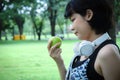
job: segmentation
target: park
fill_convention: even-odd
[[[73,54],[73,47],[75,43],[79,41],[77,37],[71,32],[69,28],[71,23],[70,21],[65,19],[64,16],[64,10],[66,3],[67,5],[68,0],[47,0],[49,1],[43,0],[2,0],[0,3],[0,80],[60,80],[58,69],[55,62],[54,62],[52,58],[51,59],[47,50],[48,40],[53,36],[59,36],[62,40],[62,46],[61,44],[62,52],[62,56],[65,62],[66,69],[69,65],[69,63]],[[110,31],[109,32],[110,35],[119,47],[120,47],[120,13],[119,9],[120,5],[120,1],[118,0],[108,0],[112,3],[114,10],[115,14],[114,18],[115,24],[114,23],[115,28]]]

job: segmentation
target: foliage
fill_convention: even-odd
[[[55,36],[55,30],[56,20],[58,16],[58,12],[59,13],[61,12],[59,11],[61,7],[62,9],[64,5],[65,8],[66,3],[67,2],[63,0],[59,1],[61,0],[48,0],[47,5],[48,3],[48,8],[47,9],[49,14],[48,15],[50,21],[51,29],[51,35],[54,36]],[[62,11],[62,13],[63,13],[63,12]]]
[[[17,28],[20,29],[18,30],[21,35],[22,34],[24,33],[22,32],[27,30],[21,30],[25,28],[22,27],[29,27],[27,26],[22,26],[27,23],[27,20],[24,19],[29,19],[31,25],[27,24],[31,27],[32,26],[33,32],[35,36],[37,34],[39,38],[41,35],[42,34],[46,34],[50,33],[53,36],[58,34],[58,31],[61,35],[62,34],[67,31],[64,31],[67,25],[67,21],[64,18],[64,13],[65,7],[67,3],[70,0],[1,0],[0,3],[0,33],[3,31],[4,32],[5,30],[9,30],[9,29],[13,30],[13,32],[15,32],[19,33],[16,31],[14,31]],[[120,14],[119,8],[120,6],[120,2],[119,0],[108,0],[109,2],[111,1],[113,5],[113,1],[114,1],[114,9],[116,22],[118,22],[120,17],[119,18]],[[0,39],[2,35],[0,34],[0,35]],[[18,22],[21,21],[21,23]],[[16,24],[18,26],[16,27]],[[112,34],[114,33],[112,32],[111,32]]]
[[[1,14],[0,12],[0,18],[3,18],[0,20],[4,21],[0,24],[0,27],[2,27],[4,28],[1,28],[0,32],[0,34],[2,30],[3,32],[3,29],[7,29],[10,27],[8,26],[12,23],[9,23],[12,19],[12,22],[17,24],[19,29],[20,35],[22,35],[23,31],[24,18],[22,16],[23,12],[22,12],[24,7],[29,6],[25,4],[28,4],[23,0],[22,1],[16,0],[3,0],[5,1],[1,0],[3,1],[0,3],[0,7],[1,6],[3,7],[1,8],[0,9]],[[3,27],[5,20],[7,23],[8,24],[10,24],[8,25],[6,26],[8,27],[4,26]],[[30,2],[34,2],[31,0],[26,1],[29,2],[30,5]],[[1,39],[1,35],[0,37]]]
[[[114,0],[114,5],[115,17],[117,24],[120,18],[120,10],[119,12],[120,4],[120,0]]]

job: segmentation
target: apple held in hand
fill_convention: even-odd
[[[62,43],[62,39],[60,37],[54,36],[56,37],[52,37],[51,40],[52,41],[51,46],[53,46],[57,43]],[[60,48],[61,44],[60,45],[56,48]]]

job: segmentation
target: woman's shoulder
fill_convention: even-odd
[[[106,45],[102,48],[101,49],[98,54],[97,58],[99,66],[102,72],[102,74],[105,74],[102,76],[106,77],[104,78],[109,80],[109,76],[112,80],[116,80],[120,79],[119,75],[117,74],[120,74],[120,68],[119,70],[120,66],[120,54],[119,50],[117,46],[113,44],[108,44]],[[112,72],[112,76],[111,74]]]
[[[106,45],[102,48],[101,49],[98,54],[99,57],[104,59],[105,57],[105,60],[108,56],[109,58],[114,56],[115,57],[119,57],[120,59],[120,55],[119,50],[117,46],[113,44],[108,44]]]
[[[97,58],[99,62],[99,64],[105,67],[106,64],[107,68],[109,64],[109,68],[111,64],[111,66],[116,65],[114,66],[119,65],[119,67],[120,67],[119,63],[120,65],[120,54],[119,50],[117,46],[113,44],[108,44],[106,45],[102,48],[101,49],[98,54]]]

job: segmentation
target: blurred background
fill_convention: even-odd
[[[70,21],[65,19],[64,17],[64,13],[65,7],[67,3],[70,0],[0,0],[0,80],[60,80],[60,78],[58,70],[56,64],[50,57],[47,50],[47,45],[48,39],[52,36],[58,36],[62,38],[63,39],[61,49],[62,47],[62,57],[63,57],[66,68],[68,67],[70,61],[72,56],[73,56],[73,51],[72,49],[74,45],[78,41],[74,34],[73,35],[69,28],[71,23]],[[114,23],[113,27],[109,32],[110,36],[115,40],[120,48],[120,0],[108,0],[110,3],[114,11]]]
[[[64,18],[64,13],[65,7],[67,3],[70,0],[0,0],[0,40],[38,40],[47,39],[51,36],[53,36],[57,35],[65,39],[66,38],[68,39],[72,37],[73,39],[74,37],[69,33],[71,33],[69,29],[70,23],[70,21],[65,19]],[[120,9],[119,11],[120,5],[120,1],[118,0],[108,0],[111,4],[114,10],[114,26],[117,26],[112,29],[111,28],[110,33],[114,40],[117,34],[117,36],[119,35],[120,25]]]

